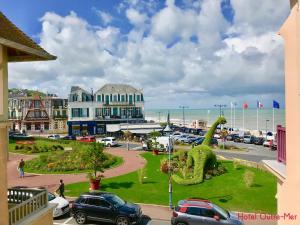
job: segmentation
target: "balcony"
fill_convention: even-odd
[[[116,115],[106,116],[96,115],[96,118],[102,120],[127,120],[127,117],[125,116],[120,116]],[[140,115],[136,115],[128,116],[128,120],[137,119],[143,119],[144,117],[141,113]]]
[[[66,115],[53,115],[53,119],[66,119],[69,117]]]
[[[16,225],[20,224],[26,220],[28,218],[32,216],[38,212],[48,207],[48,194],[47,190],[24,189],[8,189],[7,193],[7,197],[9,208],[9,224],[12,225]]]
[[[286,135],[285,128],[278,125],[277,128],[277,160],[263,160],[263,162],[266,168],[276,176],[279,180],[284,181],[286,176]]]
[[[104,102],[103,105],[106,106],[131,106],[135,105],[134,102],[121,102],[115,101],[111,101],[109,102]]]
[[[22,120],[22,116],[9,116],[9,118],[7,119],[12,120]]]

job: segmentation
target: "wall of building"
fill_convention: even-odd
[[[285,22],[280,30],[280,35],[284,38],[285,44],[285,85],[286,117],[286,178],[284,182],[278,184],[278,191],[277,195],[278,201],[278,215],[285,215],[289,214],[293,215],[297,215],[297,220],[281,219],[278,224],[300,224],[300,196],[299,192],[300,186],[300,178],[299,174],[300,168],[300,163],[299,140],[300,136],[299,132],[300,128],[300,40],[300,14],[298,4],[295,4],[291,11],[290,15]]]

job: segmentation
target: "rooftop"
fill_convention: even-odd
[[[15,25],[0,11],[0,44],[7,47],[8,61],[10,62],[29,61],[52,60],[56,59],[56,56],[51,55],[37,44],[28,36],[24,33]]]
[[[111,93],[142,93],[141,90],[139,90],[135,88],[130,85],[124,84],[106,84],[96,92]]]

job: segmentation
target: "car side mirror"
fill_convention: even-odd
[[[215,215],[214,218],[216,221],[220,221],[220,217],[217,215]]]

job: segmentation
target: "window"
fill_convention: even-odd
[[[113,97],[113,101],[116,102],[117,102],[117,95],[114,95]]]
[[[89,198],[87,202],[87,204],[94,206],[102,207],[105,208],[109,208],[110,206],[110,204],[104,200],[96,198]]]
[[[140,102],[140,95],[137,95],[136,98],[137,102]]]
[[[40,105],[40,101],[34,101],[34,108],[40,108],[41,104]]]
[[[187,210],[187,214],[199,216],[201,215],[201,209],[199,208],[193,207],[189,207]]]
[[[201,211],[201,216],[205,217],[212,218],[215,216],[215,212],[213,210],[209,209],[202,208]]]
[[[125,102],[125,95],[121,95],[121,102]]]
[[[97,95],[97,101],[100,102],[101,102],[101,95]]]
[[[72,117],[89,117],[89,108],[72,108],[71,113]]]

